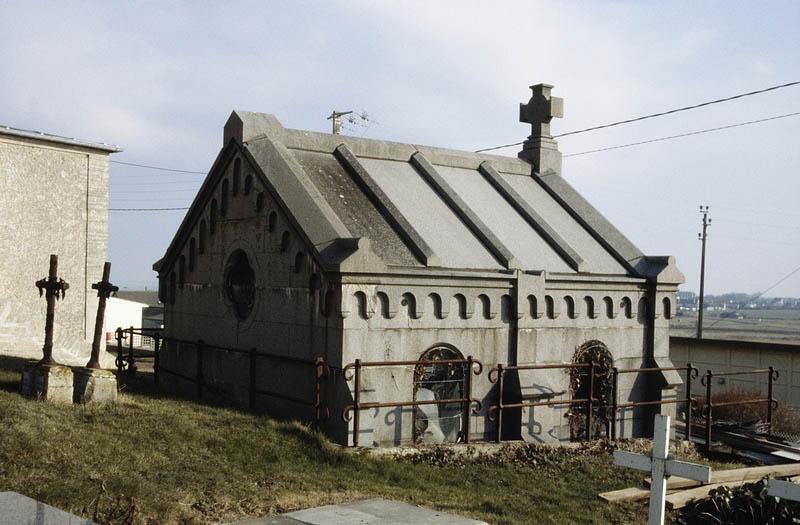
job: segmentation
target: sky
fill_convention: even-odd
[[[222,144],[222,127],[233,108],[274,114],[285,127],[329,132],[327,117],[333,109],[367,111],[371,124],[352,128],[351,135],[469,150],[523,141],[530,128],[518,121],[518,105],[530,97],[529,85],[543,82],[555,85],[553,95],[565,98],[565,117],[552,122],[556,134],[800,80],[800,2],[472,2],[468,1],[206,2],[44,2],[27,0],[0,2],[0,124],[119,145],[125,150],[111,160],[207,173]],[[800,146],[800,115],[727,130],[638,146],[564,158],[564,177],[647,255],[674,255],[687,281],[682,290],[699,289],[701,204],[710,206],[712,221],[708,234],[706,293],[762,292],[800,266]],[[800,111],[800,85],[675,115],[562,138],[558,144],[565,155]],[[113,264],[112,281],[130,290],[156,287],[152,263],[162,256],[186,211],[142,212],[110,211],[108,258]],[[161,208],[189,206],[204,176],[111,164],[110,208]],[[767,296],[800,296],[799,271],[768,292]],[[496,153],[515,156],[519,148],[507,148]]]

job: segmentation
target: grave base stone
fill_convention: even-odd
[[[73,401],[77,403],[112,403],[117,401],[117,382],[115,374],[109,370],[78,367],[73,369],[74,377],[74,390]]]
[[[47,525],[92,525],[94,523],[15,492],[0,492],[0,525],[17,525],[24,524]]]
[[[26,397],[61,403],[73,403],[73,373],[71,368],[61,365],[46,365],[34,363],[25,366],[22,373],[21,384],[21,394]]]

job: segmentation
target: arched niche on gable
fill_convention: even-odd
[[[406,314],[408,318],[413,319],[417,319],[421,317],[417,303],[416,298],[413,293],[407,292],[402,294],[400,301],[401,306],[405,309]]]
[[[439,294],[434,292],[429,294],[426,299],[427,304],[428,308],[425,310],[432,312],[433,316],[437,319],[442,319],[446,318],[447,314],[445,311],[442,299]]]

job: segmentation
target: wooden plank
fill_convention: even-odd
[[[724,486],[729,487],[734,487],[742,485],[752,480],[742,480],[733,482],[715,483],[677,492],[666,497],[666,505],[671,510],[679,509],[684,507],[693,500],[706,498],[711,490]]]
[[[793,464],[775,465],[725,470],[716,470],[712,472],[711,479],[711,483],[719,483],[743,481],[754,481],[760,479],[765,476],[780,477],[800,476],[800,463],[791,463]],[[696,487],[702,485],[699,482],[679,477],[673,477],[668,480],[667,485],[668,489],[678,489]],[[645,480],[645,485],[649,485],[650,481],[649,478]]]
[[[623,489],[598,494],[599,498],[607,502],[637,501],[649,498],[650,494],[650,490],[633,487],[629,488]],[[668,494],[674,493],[675,491],[668,490]]]
[[[624,489],[602,493],[598,495],[600,499],[609,502],[632,501],[647,499],[650,494],[650,490],[633,487]]]

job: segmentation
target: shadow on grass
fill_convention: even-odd
[[[21,372],[26,364],[34,362],[35,360],[27,358],[8,356],[0,356],[0,390],[14,393],[18,393],[20,388]]]

